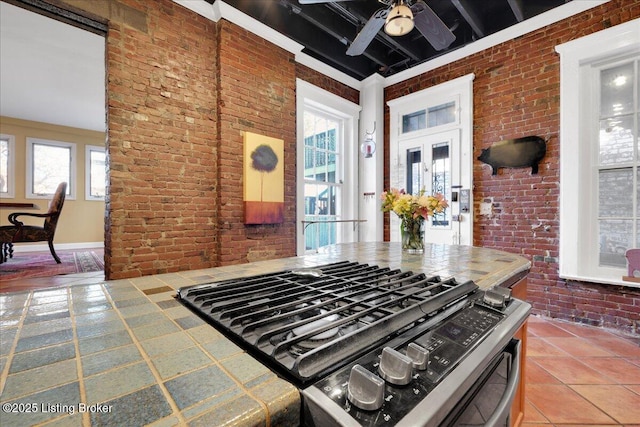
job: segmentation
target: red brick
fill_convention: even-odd
[[[490,167],[474,160],[474,244],[520,254],[532,260],[534,256],[558,258],[559,157],[559,57],[553,48],[557,45],[626,21],[640,17],[640,2],[614,0],[578,15],[389,87],[385,88],[385,102],[469,73],[474,72],[474,159],[480,155],[481,150],[501,140],[533,135],[549,138],[546,156],[541,163],[538,175],[530,175],[530,169],[500,169],[498,175],[492,176]],[[529,278],[529,297],[536,313],[638,332],[640,328],[637,300],[618,287],[570,281],[568,288],[558,276],[558,264],[534,260]],[[389,186],[389,129],[385,126],[385,189]],[[479,215],[479,200],[494,203],[494,215],[488,217]],[[530,227],[540,223],[551,226],[548,232]],[[611,311],[612,298],[625,309]],[[389,238],[388,218],[385,227],[385,239]],[[628,323],[629,313],[635,313],[635,321]],[[385,123],[389,123],[389,107],[385,111]]]

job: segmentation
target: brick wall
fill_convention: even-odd
[[[360,92],[323,74],[304,65],[296,63],[296,73],[297,77],[307,82],[323,89],[356,104],[360,104]]]
[[[62,0],[68,7],[108,21],[109,30],[106,38],[109,190],[106,202],[105,267],[107,278],[116,279],[187,270],[295,255],[296,187],[296,120],[295,79],[299,77],[357,103],[359,92],[294,62],[292,54],[224,20],[214,23],[168,0],[112,0],[101,2],[90,0]],[[281,225],[244,225],[242,191],[242,134],[245,130],[285,140],[285,220]]]
[[[128,5],[144,12],[147,17],[146,28],[132,28],[112,21],[107,39],[109,67],[109,110],[110,198],[107,203],[106,264],[110,279],[201,268],[295,255],[295,64],[291,54],[226,21],[215,24],[167,0],[153,7],[147,2],[128,1]],[[242,179],[243,130],[285,140],[285,220],[282,225],[244,226]]]
[[[219,264],[223,265],[265,259],[279,258],[296,254],[295,228],[296,214],[296,137],[295,62],[292,54],[237,26],[225,21],[219,22],[218,60],[219,66],[218,97],[219,154],[218,158],[219,188],[217,192],[218,220],[220,229],[219,248]],[[244,225],[242,164],[244,130],[284,140],[285,206],[284,223],[268,225]]]
[[[474,184],[474,244],[520,254],[532,261],[528,300],[533,303],[535,312],[554,317],[637,332],[640,327],[640,292],[628,288],[588,283],[566,282],[558,278],[559,177],[559,57],[554,50],[555,46],[640,16],[640,3],[623,0],[613,0],[608,3],[568,19],[387,88],[384,95],[386,101],[471,73],[475,73],[474,88],[474,159],[480,155],[481,150],[501,140],[533,135],[549,138],[546,155],[541,164],[537,175],[531,175],[531,169],[500,169],[498,176],[491,176],[491,167],[475,159],[473,168]],[[479,202],[494,203],[494,213],[490,216],[479,216]],[[388,188],[389,162],[385,159],[385,188]],[[389,136],[385,135],[385,152],[388,152]],[[385,108],[385,122],[389,124],[389,111]],[[387,223],[384,236],[389,236]]]
[[[108,278],[113,279],[209,267],[216,261],[217,225],[216,194],[217,184],[216,61],[215,24],[167,0],[155,2],[128,0],[121,3],[147,18],[136,26],[126,21],[126,17],[111,17],[106,43],[107,64],[108,150],[109,188],[106,202],[105,269]]]
[[[229,22],[221,21],[219,25],[218,54],[219,73],[218,78],[218,139],[219,143],[218,154],[219,190],[217,194],[219,234],[218,261],[219,265],[296,256],[296,78],[299,78],[355,103],[359,103],[359,92],[318,72],[296,62],[292,54]],[[244,130],[284,140],[285,146],[285,219],[283,224],[263,225],[245,225],[243,221],[242,194],[242,134]]]

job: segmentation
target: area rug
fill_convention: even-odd
[[[45,277],[58,275],[100,271],[104,270],[104,265],[102,256],[93,251],[56,251],[61,260],[61,264],[57,264],[49,252],[20,253],[14,254],[13,258],[9,258],[5,263],[0,264],[0,280],[8,280],[38,277]]]

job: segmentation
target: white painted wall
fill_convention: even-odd
[[[359,242],[383,241],[383,216],[380,209],[381,205],[380,196],[384,190],[383,185],[384,152],[383,148],[384,136],[384,78],[375,74],[364,80],[360,95],[361,114],[358,151],[359,179],[358,205],[360,213],[359,218],[367,221],[359,224]],[[364,141],[368,131],[370,133],[376,128],[373,136],[377,149],[371,158],[365,158],[360,151],[360,146]]]

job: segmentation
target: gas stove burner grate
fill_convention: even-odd
[[[240,343],[245,350],[259,354],[303,382],[310,380],[329,368],[349,361],[368,348],[400,332],[458,300],[476,291],[477,287],[473,282],[458,283],[454,279],[442,280],[437,276],[429,277],[424,274],[360,263],[346,261],[320,266],[228,280],[182,288],[178,292],[179,299],[207,320]]]

